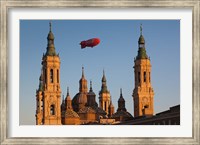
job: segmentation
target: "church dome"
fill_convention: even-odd
[[[78,103],[81,104],[86,104],[87,102],[87,94],[83,93],[80,93],[78,97]]]
[[[78,103],[78,99],[79,93],[78,93],[73,97],[72,102],[74,103]]]

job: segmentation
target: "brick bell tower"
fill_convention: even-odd
[[[147,56],[145,46],[145,40],[142,34],[142,24],[140,27],[140,36],[138,42],[138,54],[135,60],[134,61],[134,65],[135,83],[135,87],[133,91],[133,95],[134,107],[134,117],[143,116],[150,116],[154,114],[154,92],[151,83],[151,67],[150,58]]]
[[[60,101],[61,97],[60,80],[60,59],[58,54],[56,54],[54,43],[54,36],[51,30],[51,21],[50,23],[50,30],[47,39],[48,43],[47,46],[47,50],[45,56],[43,53],[42,64],[42,79],[41,77],[42,83],[42,89],[41,87],[42,92],[39,92],[38,99],[38,100],[42,102],[37,104],[42,104],[41,109],[42,114],[41,117],[36,117],[36,124],[41,125],[39,124],[50,125],[60,125],[61,123],[61,114]],[[40,94],[42,94],[42,98],[41,96]]]
[[[109,107],[111,99],[110,98],[110,93],[107,88],[106,79],[104,69],[103,71],[102,84],[101,89],[99,93],[99,107],[103,109],[107,114],[108,116],[109,114]]]

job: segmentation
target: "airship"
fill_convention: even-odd
[[[81,48],[82,49],[86,47],[93,47],[99,44],[100,43],[100,39],[98,38],[93,38],[88,40],[82,41],[80,42]]]

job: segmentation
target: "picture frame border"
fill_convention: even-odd
[[[200,36],[199,38],[200,31],[199,27],[200,21],[200,0],[179,0],[175,1],[167,0],[160,1],[154,0],[145,0],[141,1],[137,0],[113,0],[115,1],[103,0],[94,1],[86,0],[88,1],[80,0],[73,1],[67,0],[66,1],[60,0],[51,0],[47,1],[43,0],[34,1],[28,0],[27,1],[21,0],[2,0],[0,3],[0,18],[0,57],[0,143],[3,144],[64,144],[121,144],[125,145],[126,144],[167,144],[200,144],[200,124],[199,126],[200,118],[200,92],[199,94],[200,86],[200,72],[199,74],[200,66]],[[123,137],[119,138],[111,137],[88,137],[90,138],[82,137],[55,137],[51,138],[47,137],[39,138],[41,137],[24,137],[14,138],[16,137],[8,138],[8,99],[7,97],[9,93],[8,90],[9,85],[8,78],[9,51],[8,34],[8,19],[9,9],[14,8],[118,8],[116,9],[125,8],[172,8],[176,9],[181,8],[187,8],[192,9],[192,48],[192,100],[192,117],[192,137]]]

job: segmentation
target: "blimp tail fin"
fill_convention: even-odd
[[[83,41],[79,44],[81,45],[81,49],[85,48],[86,46],[86,45],[85,41]]]

